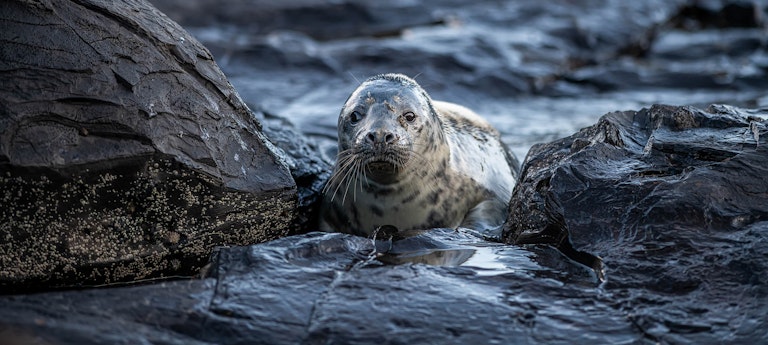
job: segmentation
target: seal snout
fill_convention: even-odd
[[[393,150],[397,150],[397,148],[400,137],[392,131],[388,130],[385,128],[378,128],[369,131],[368,133],[364,135],[363,142],[363,146],[367,147],[373,155],[379,156],[382,155],[389,155]]]
[[[381,130],[372,130],[366,135],[366,139],[370,144],[374,146],[381,145],[388,145],[393,143],[396,139],[395,134],[389,131]]]
[[[377,128],[366,133],[363,138],[362,148],[365,170],[367,177],[376,182],[386,184],[395,182],[408,159],[407,149],[400,145],[400,137],[392,131],[382,128]]]

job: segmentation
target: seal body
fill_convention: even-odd
[[[394,227],[399,231],[435,228],[455,228],[460,226],[478,230],[497,228],[506,218],[507,206],[515,183],[519,163],[500,140],[499,133],[477,114],[459,105],[431,100],[427,93],[412,79],[400,74],[385,74],[372,77],[361,84],[345,102],[338,119],[338,156],[333,173],[324,189],[320,226],[322,230],[369,236],[380,227]]]

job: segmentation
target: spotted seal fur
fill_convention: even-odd
[[[447,102],[433,101],[413,79],[400,74],[382,74],[367,79],[351,94],[341,110],[338,120],[338,154],[333,173],[324,189],[320,226],[322,230],[369,236],[379,227],[395,228],[399,231],[420,229],[465,227],[477,230],[496,228],[504,222],[510,197],[517,178],[518,161],[500,140],[499,132],[478,115],[464,107]]]

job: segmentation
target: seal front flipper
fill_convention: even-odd
[[[461,227],[477,231],[482,233],[491,230],[496,230],[500,228],[506,219],[507,211],[507,203],[496,200],[484,200],[471,209],[467,214],[460,226]]]

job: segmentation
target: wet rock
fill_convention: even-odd
[[[354,78],[363,79],[379,73],[398,72],[413,76],[436,92],[436,96],[472,106],[483,101],[522,94],[583,94],[583,90],[576,91],[562,85],[560,78],[575,67],[594,66],[611,61],[632,47],[647,50],[657,30],[685,1],[649,1],[629,3],[615,0],[542,2],[538,1],[501,2],[486,0],[469,3],[458,1],[399,1],[309,2],[301,0],[274,2],[253,2],[197,0],[192,4],[176,0],[153,0],[154,4],[197,35],[223,64],[224,69],[249,101],[265,106],[271,112],[281,116],[280,107],[266,106],[264,98],[287,99],[288,103],[317,89],[317,83],[334,84],[343,79],[355,84]],[[281,88],[273,83],[263,86],[253,85],[253,74],[264,75],[276,68],[300,72],[310,90],[298,87]],[[255,69],[243,81],[236,77],[251,69]],[[287,78],[290,74],[282,73],[265,79]],[[321,73],[320,81],[313,80]]]
[[[376,260],[372,240],[350,235],[315,233],[284,238],[254,246],[222,248],[216,255],[216,268],[211,278],[123,288],[101,289],[0,297],[0,333],[32,334],[56,344],[147,343],[184,344],[253,344],[422,343],[456,344],[517,341],[523,343],[586,341],[597,337],[608,342],[625,342],[640,339],[632,324],[623,318],[620,311],[605,303],[597,290],[594,276],[545,247],[521,248],[490,244],[467,234],[448,229],[438,229],[408,243],[392,242],[392,253],[408,253],[415,241],[440,250],[474,250],[484,254],[463,264],[432,265],[416,264],[385,265]],[[385,251],[389,244],[378,243],[375,247]],[[550,262],[559,262],[558,266],[548,266]]]
[[[563,77],[570,82],[593,87],[600,91],[620,91],[636,89],[687,89],[691,90],[712,89],[742,90],[763,89],[768,87],[766,75],[765,62],[768,58],[763,19],[767,7],[757,2],[741,1],[693,1],[680,6],[675,13],[667,13],[668,17],[658,25],[647,30],[645,40],[638,40],[627,49],[620,51],[620,58],[568,72]]]
[[[321,192],[332,171],[332,159],[323,150],[316,141],[309,138],[299,131],[297,127],[286,118],[277,116],[263,111],[259,111],[254,114],[262,125],[263,133],[282,155],[297,186],[298,204],[296,219],[288,234],[299,234],[317,230]],[[251,105],[251,109],[258,109],[256,105]]]
[[[218,68],[209,52],[177,25],[144,1],[114,2],[85,1],[43,2],[8,1],[0,4],[0,45],[0,163],[0,290],[4,292],[113,283],[165,276],[194,275],[206,262],[214,246],[262,242],[285,234],[297,219],[297,189],[284,160],[262,134],[260,125]]]
[[[600,256],[606,266],[606,288],[650,340],[664,342],[697,342],[715,339],[765,341],[765,333],[757,330],[766,321],[757,321],[768,302],[768,265],[765,260],[768,250],[768,205],[763,201],[768,188],[764,178],[768,173],[765,113],[743,111],[727,106],[711,106],[705,112],[694,107],[656,106],[638,111],[617,112],[604,115],[597,124],[561,140],[534,146],[524,162],[520,181],[514,192],[503,237],[507,243],[546,243]]]
[[[0,338],[37,339],[58,344],[111,343],[442,343],[631,343],[766,343],[766,222],[763,216],[726,216],[731,229],[695,221],[706,207],[675,203],[681,192],[692,193],[691,200],[714,201],[706,192],[717,184],[708,182],[677,190],[668,187],[710,168],[720,172],[728,161],[741,162],[741,158],[681,143],[701,143],[698,116],[662,117],[660,131],[643,130],[663,139],[648,147],[650,163],[677,168],[658,172],[659,193],[633,200],[632,183],[649,186],[653,171],[618,186],[594,180],[602,174],[623,178],[633,159],[622,159],[621,129],[633,128],[617,114],[548,158],[543,154],[526,169],[531,177],[553,164],[565,179],[546,194],[524,196],[530,206],[526,240],[559,246],[533,244],[505,245],[439,229],[403,240],[377,242],[339,234],[297,235],[248,247],[220,248],[212,277],[139,286],[0,297]],[[539,1],[266,1],[154,1],[209,47],[244,99],[253,104],[271,142],[286,153],[285,162],[296,180],[300,206],[311,208],[313,191],[321,177],[304,177],[303,171],[319,171],[335,151],[336,116],[345,96],[365,77],[382,72],[402,72],[418,78],[434,98],[457,102],[477,110],[495,124],[521,157],[534,142],[548,142],[595,122],[598,114],[617,109],[638,109],[658,100],[678,104],[718,101],[756,106],[765,100],[767,61],[761,28],[714,30],[712,26],[680,27],[673,22],[681,7],[722,2],[593,0]],[[583,195],[636,204],[658,202],[652,213],[659,224],[598,227],[625,212],[596,203],[573,205]],[[575,179],[556,159],[601,147],[594,159],[601,170],[578,171],[599,187],[597,196],[587,186],[568,194]],[[764,124],[757,118],[712,124],[703,131],[733,130],[729,137],[709,136],[711,142],[744,140],[746,151],[756,134],[763,151]],[[589,227],[591,213],[563,213],[560,203],[594,212],[595,227]],[[685,171],[687,159],[717,158]],[[293,126],[313,138],[294,140]],[[678,122],[691,128],[675,132],[667,129]],[[566,226],[575,230],[568,243]],[[541,181],[537,190],[551,188]]]
[[[671,23],[676,27],[689,30],[693,30],[703,28],[723,28],[736,27],[740,28],[761,27],[765,25],[765,17],[768,10],[768,5],[757,1],[727,0],[725,1],[693,1],[680,8],[677,14],[671,19]]]
[[[274,31],[287,29],[301,32],[321,40],[365,36],[380,36],[397,35],[402,30],[409,27],[439,23],[440,19],[433,16],[428,6],[419,2],[398,0],[384,3],[375,0],[353,1],[332,1],[292,0],[276,2],[272,1],[250,1],[246,2],[235,0],[213,1],[154,0],[154,3],[172,18],[186,26],[196,27],[203,26],[236,26],[252,35],[265,34]],[[216,15],[199,15],[215,13]]]
[[[180,22],[209,48],[243,99],[274,115],[290,118],[302,132],[320,140],[320,145],[335,144],[336,116],[347,95],[364,79],[377,73],[400,72],[416,78],[434,98],[466,105],[489,119],[500,130],[505,141],[521,158],[532,144],[564,137],[596,121],[600,114],[618,109],[639,109],[654,103],[707,105],[716,102],[754,108],[766,104],[768,57],[763,30],[759,27],[721,29],[711,26],[684,28],[675,24],[676,18],[686,7],[697,6],[719,10],[733,1],[625,1],[619,0],[559,1],[353,1],[362,12],[395,13],[376,17],[370,24],[398,28],[388,35],[345,29],[319,39],[313,33],[350,24],[327,25],[331,21],[358,21],[354,15],[335,16],[322,10],[348,2],[289,0],[276,2],[196,0],[192,2],[173,0],[154,0],[154,4]],[[307,12],[301,22],[287,20],[271,27],[271,18],[288,18],[297,7]],[[765,4],[749,1],[764,10]],[[306,29],[314,22],[317,28]]]
[[[435,229],[402,239],[372,240],[349,235],[316,233],[292,236],[248,247],[221,247],[214,256],[212,275],[204,279],[128,287],[0,297],[0,334],[23,339],[32,335],[55,344],[148,343],[186,344],[297,343],[425,343],[458,344],[514,341],[524,343],[581,343],[598,339],[610,343],[651,343],[700,344],[729,342],[756,343],[766,342],[764,311],[768,304],[768,264],[768,213],[762,200],[765,193],[765,121],[728,106],[713,106],[706,112],[689,107],[655,106],[649,109],[608,114],[597,124],[565,139],[535,147],[526,161],[522,178],[512,202],[512,215],[505,229],[507,241],[532,244],[506,245],[491,242],[463,230]],[[605,276],[563,256],[547,244],[562,247],[565,240],[572,249],[602,256]]]

